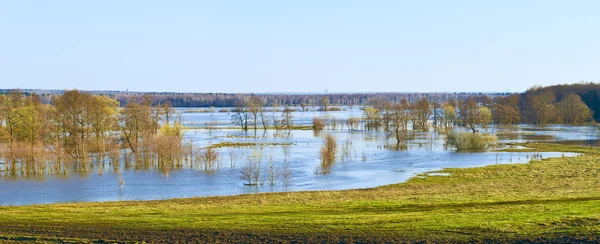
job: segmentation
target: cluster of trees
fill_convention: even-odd
[[[272,186],[276,185],[278,182],[285,186],[289,186],[291,178],[291,170],[286,159],[284,158],[283,167],[277,167],[271,153],[268,157],[268,164],[265,170],[262,165],[265,158],[263,155],[263,148],[257,146],[248,158],[247,164],[240,169],[240,178],[245,182],[244,185],[252,186],[261,185],[265,183]],[[284,145],[284,157],[287,157],[286,147]]]
[[[522,94],[520,103],[523,123],[542,124],[556,123],[561,124],[581,124],[600,119],[600,84],[589,83],[585,84],[560,85],[545,87],[535,87],[531,88]]]
[[[2,169],[10,174],[37,174],[66,172],[64,162],[86,162],[90,157],[103,158],[110,155],[118,164],[120,149],[128,149],[137,155],[144,155],[144,157],[153,157],[161,162],[173,160],[181,150],[182,134],[181,121],[174,118],[174,112],[168,103],[158,106],[153,106],[152,96],[145,96],[141,101],[131,101],[123,108],[119,108],[119,102],[106,96],[96,95],[75,90],[70,90],[52,98],[53,104],[43,104],[38,96],[34,94],[25,95],[20,90],[0,95],[0,155],[8,168]],[[53,167],[48,168],[51,161]]]
[[[364,115],[364,124],[366,129],[381,129],[388,133],[390,137],[394,138],[398,148],[403,148],[407,146],[406,142],[409,138],[409,127],[414,131],[427,131],[432,127],[436,129],[441,128],[449,129],[455,126],[465,126],[476,132],[478,126],[484,126],[490,124],[494,118],[493,111],[488,107],[493,105],[491,101],[483,102],[478,101],[475,97],[468,99],[456,101],[452,99],[441,104],[436,102],[430,102],[427,98],[423,97],[419,100],[410,104],[407,100],[402,100],[398,103],[392,103],[388,101],[378,101],[363,109]],[[509,117],[502,112],[498,112],[499,118]],[[502,103],[498,103],[497,107],[503,107]],[[433,120],[432,125],[428,122]],[[499,99],[496,101],[503,101]]]
[[[395,103],[395,99],[387,100],[377,97],[370,99],[363,108],[364,114],[364,124],[367,129],[378,129],[382,128],[394,136],[399,145],[407,136],[407,131],[410,123],[413,130],[425,131],[429,129],[428,121],[433,120],[433,127],[450,128],[457,125],[467,127],[476,133],[478,126],[485,126],[489,124],[510,125],[523,123],[538,124],[556,123],[561,124],[585,124],[593,121],[594,112],[578,94],[558,92],[553,87],[545,88],[535,87],[522,94],[510,94],[502,96],[476,95],[470,95],[462,99],[451,98],[440,102],[436,100],[429,100],[427,95],[411,101],[403,98]],[[254,95],[246,98],[240,98],[237,102],[236,113],[233,118],[234,123],[240,125],[244,131],[251,127],[255,130],[260,127],[266,130],[271,123],[277,129],[285,128],[289,130],[292,126],[291,121],[291,111],[298,110],[287,107],[279,118],[274,113],[266,115],[264,106],[268,106],[267,98]],[[314,96],[321,99],[317,103],[322,111],[329,111],[332,105],[328,97]],[[321,130],[325,125],[323,120],[315,119],[313,126],[316,130]],[[305,105],[301,104],[301,111],[306,111]],[[561,93],[560,99],[556,94]]]
[[[465,126],[475,132],[477,131],[476,126],[485,126],[491,123],[493,119],[492,111],[487,107],[485,103],[480,103],[475,100],[475,97],[467,100],[461,100],[457,102],[452,100],[443,104],[442,106],[444,113],[440,124],[445,128],[450,128],[456,125]]]
[[[273,110],[269,112],[266,108],[264,99],[258,96],[252,96],[245,98],[241,98],[236,102],[236,107],[233,111],[232,120],[233,124],[239,125],[243,131],[248,131],[249,128],[253,128],[254,132],[260,128],[266,130],[272,126],[277,131],[281,130],[290,131],[293,126],[292,117],[293,119],[292,112],[296,111],[287,106],[281,111]]]
[[[470,99],[481,106],[488,108],[492,114],[491,123],[503,125],[523,124],[537,124],[541,125],[548,124],[573,124],[577,125],[590,123],[594,121],[594,110],[576,93],[562,93],[555,91],[552,87],[546,88],[535,87],[522,94],[513,94],[508,96],[492,98],[485,96],[474,97]],[[469,110],[464,107],[459,107],[458,110],[462,111]],[[594,99],[600,99],[600,90],[598,90],[598,96]]]
[[[600,83],[578,83],[580,84],[559,85],[544,87],[534,87],[521,94],[499,93],[370,93],[344,94],[238,94],[216,93],[147,93],[116,91],[95,91],[85,92],[88,94],[107,97],[117,101],[120,106],[124,106],[132,101],[143,101],[145,96],[153,96],[152,106],[170,103],[174,107],[192,107],[196,106],[207,107],[247,107],[248,121],[244,118],[247,114],[239,114],[240,125],[249,122],[247,127],[261,126],[267,128],[264,107],[287,106],[300,106],[303,112],[310,106],[319,106],[321,110],[328,110],[333,106],[375,106],[386,103],[397,104],[403,101],[413,104],[419,102],[424,98],[431,103],[432,115],[437,126],[437,115],[444,116],[444,111],[436,113],[438,109],[444,110],[443,103],[449,103],[458,111],[463,111],[459,106],[460,101],[474,99],[481,106],[488,108],[492,114],[492,122],[496,124],[517,124],[521,123],[534,124],[562,123],[579,124],[600,120]],[[26,90],[22,93],[28,97],[35,94],[37,100],[42,104],[56,104],[54,99],[66,92],[55,90]],[[8,96],[11,90],[0,90],[0,94]],[[260,118],[255,123],[254,118]]]
[[[363,110],[365,120],[364,125],[366,129],[373,129],[375,130],[382,129],[387,132],[390,136],[395,138],[398,147],[405,147],[405,143],[408,138],[409,125],[411,125],[413,130],[424,131],[429,130],[428,120],[433,116],[437,125],[438,121],[439,107],[438,103],[430,103],[427,98],[423,97],[414,103],[409,103],[405,98],[396,104],[388,101],[376,100],[372,102],[370,107],[365,107]]]
[[[475,118],[479,117],[480,121],[474,124],[483,124],[492,123],[501,125],[528,124],[573,124],[577,125],[590,123],[595,121],[595,117],[599,115],[595,111],[600,109],[600,102],[596,105],[596,101],[600,101],[600,85],[596,84],[576,84],[572,85],[565,85],[546,87],[534,87],[521,94],[513,94],[506,96],[500,96],[492,98],[485,95],[472,97],[468,99],[456,102],[449,100],[443,104],[444,112],[444,118],[453,119],[455,112],[461,117],[467,119],[459,122],[460,125],[468,125],[472,128],[471,118]],[[481,110],[482,116],[473,116],[469,115],[474,109]],[[585,95],[585,100],[581,95]],[[585,89],[580,90],[583,86]],[[491,116],[487,115],[491,112]]]
[[[412,130],[423,131],[429,130],[428,121],[433,120],[432,127],[437,128],[441,127],[446,129],[456,126],[464,126],[475,132],[479,126],[486,126],[491,123],[503,125],[510,125],[522,123],[541,124],[555,123],[560,124],[585,124],[593,121],[594,112],[578,94],[565,92],[571,86],[557,86],[545,88],[535,87],[522,94],[513,94],[506,96],[491,97],[486,95],[476,96],[460,100],[451,99],[442,103],[431,102],[425,97],[411,103],[404,99],[397,103],[383,100],[372,100],[369,107],[364,108],[365,127],[369,129],[383,129],[396,139],[397,145],[401,145],[408,137],[408,125],[412,125]],[[575,88],[581,87],[598,86],[594,84],[576,84]]]

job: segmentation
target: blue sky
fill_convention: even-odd
[[[109,1],[52,1],[0,0],[0,88],[78,89],[195,92],[322,92],[325,88],[332,92],[349,92],[522,91],[532,86],[600,80],[600,1],[540,1],[530,0],[508,1],[308,1],[236,1],[230,0],[208,1]]]

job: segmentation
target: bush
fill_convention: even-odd
[[[182,142],[180,138],[173,135],[161,134],[146,140],[149,142],[145,145],[148,145],[147,152],[148,153],[155,156],[158,160],[158,164],[164,167],[173,166],[179,166],[182,154]]]
[[[313,118],[313,130],[318,131],[322,131],[325,126],[325,122],[317,118]]]
[[[461,133],[449,133],[447,137],[447,145],[454,147],[459,151],[474,150],[483,150],[487,149],[492,146],[494,146],[498,138],[492,135],[488,135],[477,133],[463,132]]]
[[[335,161],[336,156],[337,152],[337,142],[335,136],[331,135],[332,134],[327,134],[325,137],[323,144],[321,147],[320,152],[321,165],[322,169],[327,171],[328,169]]]
[[[298,109],[287,107],[283,109],[282,112],[296,112],[297,110]]]

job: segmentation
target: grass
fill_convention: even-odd
[[[527,164],[501,165],[464,169],[446,169],[437,172],[450,174],[446,176],[415,177],[404,183],[362,190],[271,193],[223,197],[192,198],[154,201],[134,201],[40,205],[13,207],[0,207],[0,240],[23,241],[39,240],[46,241],[95,241],[104,240],[163,242],[292,242],[410,242],[416,241],[449,242],[553,242],[600,241],[600,150],[592,148],[546,144],[528,144],[524,150],[577,152],[582,156],[545,159]]]
[[[265,146],[276,146],[291,145],[294,143],[285,142],[281,143],[277,142],[229,142],[220,142],[218,143],[212,144],[207,147],[212,148],[220,148],[231,147],[235,148],[242,147],[246,147]]]

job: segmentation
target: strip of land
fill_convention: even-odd
[[[544,144],[528,144],[524,150],[578,152],[581,156],[537,160],[527,164],[501,165],[463,169],[447,169],[440,171],[450,176],[415,177],[404,183],[363,190],[275,193],[222,197],[211,197],[150,201],[133,201],[39,205],[12,207],[0,207],[0,242],[38,241],[43,242],[237,242],[394,242],[555,242],[600,241],[600,150],[595,148]]]

